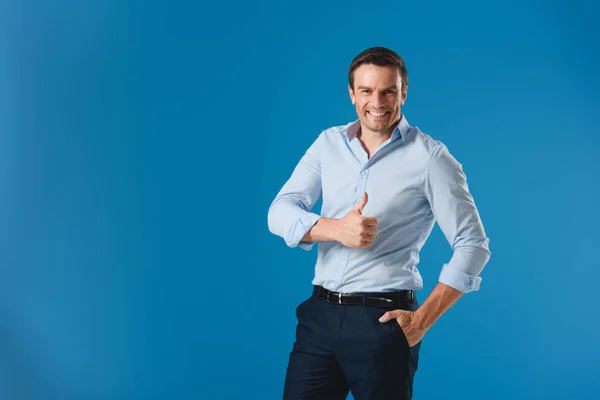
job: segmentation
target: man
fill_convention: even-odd
[[[353,60],[349,69],[349,93],[359,118],[356,122],[324,130],[311,145],[271,205],[268,215],[269,231],[283,238],[288,246],[309,250],[319,241],[312,296],[297,307],[296,339],[289,360],[284,389],[284,399],[345,399],[350,390],[356,400],[391,399],[411,399],[421,339],[434,322],[465,293],[479,289],[481,279],[479,275],[490,257],[487,238],[461,166],[443,144],[410,125],[401,111],[406,99],[408,85],[407,72],[402,58],[390,49],[375,47],[364,51]],[[423,286],[417,266],[421,249],[436,221],[454,250],[451,260],[442,267],[438,284],[422,305],[418,305],[414,292]],[[310,211],[321,196],[323,200],[321,214]]]

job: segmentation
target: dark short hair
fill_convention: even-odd
[[[350,65],[348,75],[350,88],[354,89],[354,73],[357,68],[364,64],[370,64],[383,67],[386,66],[392,66],[397,68],[402,81],[402,86],[401,91],[405,94],[408,84],[408,75],[403,58],[393,51],[384,47],[372,47],[362,52],[356,56]]]

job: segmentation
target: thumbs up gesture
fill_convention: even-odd
[[[348,247],[357,248],[367,248],[372,246],[378,231],[376,218],[363,216],[363,210],[368,201],[368,196],[365,191],[359,200],[355,205],[339,222],[337,236],[337,241]]]

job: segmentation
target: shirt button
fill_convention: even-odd
[[[367,172],[365,171],[363,171],[362,174],[362,176],[366,176]]]

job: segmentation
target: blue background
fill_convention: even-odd
[[[405,58],[409,73],[408,100],[403,110],[410,122],[444,143],[463,165],[490,240],[492,257],[483,274],[481,291],[463,297],[425,336],[415,386],[415,399],[600,399],[599,281],[598,238],[600,191],[597,116],[600,102],[598,6],[592,2],[523,1],[401,2],[312,1],[296,2],[211,2],[109,0],[100,2],[0,2],[0,399],[280,399],[288,354],[294,339],[296,305],[309,295],[316,253],[290,248],[267,231],[267,208],[308,146],[322,130],[357,118],[347,94],[347,68],[353,57],[368,46],[390,46]],[[437,226],[422,252],[420,267],[425,283],[420,300],[435,286],[441,266],[451,257],[451,250]]]

